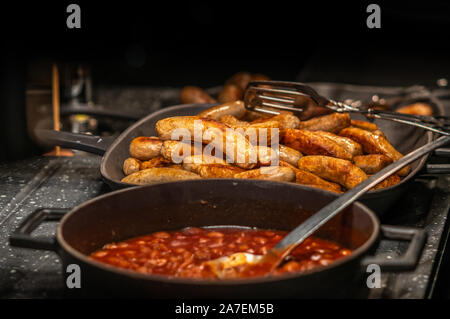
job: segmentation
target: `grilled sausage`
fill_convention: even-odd
[[[350,124],[350,116],[346,113],[341,114],[339,113],[333,113],[331,114],[313,118],[299,123],[298,128],[311,131],[325,131],[337,134],[339,132],[344,128],[348,127]]]
[[[248,127],[242,128],[240,130],[242,130],[244,135],[248,138],[249,142],[254,145],[259,145],[261,144],[265,146],[267,145],[271,145],[273,137],[279,137],[279,122],[275,121],[268,121],[261,123],[257,123],[249,125]],[[239,131],[239,128],[237,130]]]
[[[369,131],[374,134],[380,136],[385,137],[384,133],[381,131],[375,123],[367,122],[368,121],[355,120],[351,120],[351,126],[349,127],[356,127],[365,130]]]
[[[242,119],[250,122],[255,121],[261,119],[267,119],[269,118],[274,116],[264,113],[254,111],[250,110],[247,109],[245,115]],[[278,112],[278,110],[272,109],[274,111]],[[266,108],[269,109],[271,108]]]
[[[231,78],[227,80],[225,85],[231,84],[235,85],[243,92],[246,88],[248,83],[251,81],[252,77],[250,73],[246,72],[239,72],[235,74],[231,77]]]
[[[172,135],[177,129],[182,129],[188,132],[193,140],[194,136],[194,121],[201,120],[202,143],[221,152],[234,163],[240,167],[246,169],[250,169],[256,166],[257,160],[257,152],[248,140],[241,134],[231,129],[226,125],[220,122],[210,119],[204,118],[200,118],[193,116],[180,116],[162,119],[156,123],[156,131],[163,140],[180,138]]]
[[[276,159],[277,153],[273,148],[264,146],[257,146],[258,156],[258,162],[261,166],[265,166],[274,165],[282,161],[286,162],[296,167],[298,160],[302,157],[301,153],[295,150],[284,145],[280,144],[278,150],[278,159]]]
[[[389,157],[395,162],[404,156],[399,152],[389,143],[387,139],[381,136],[377,135],[365,130],[353,127],[349,127],[342,130],[339,135],[350,138],[355,141],[359,143],[363,148],[364,152],[370,154],[381,154],[385,155]],[[407,166],[397,172],[398,175],[403,176],[407,175],[411,170],[411,166]]]
[[[293,115],[292,112],[283,112],[278,115],[266,118],[260,118],[255,120],[250,123],[252,124],[263,123],[269,121],[275,121],[279,122],[279,128],[281,129],[294,128],[298,128],[300,122],[299,118]]]
[[[137,159],[130,157],[125,160],[123,164],[123,171],[125,175],[129,175],[136,172],[140,170],[141,161]]]
[[[433,111],[429,104],[418,102],[405,106],[404,106],[396,110],[396,112],[404,114],[418,115],[423,116],[428,116],[432,115]]]
[[[295,180],[295,172],[290,168],[286,167],[272,166],[267,167],[262,167],[257,169],[249,170],[234,175],[234,178],[243,179],[258,179],[274,181],[287,182],[291,182]]]
[[[185,104],[194,103],[216,103],[216,101],[202,89],[198,87],[192,86],[187,86],[182,89],[180,96],[181,102]]]
[[[226,84],[221,91],[218,96],[218,102],[221,103],[233,102],[239,100],[241,100],[243,96],[243,92],[241,88],[234,84]]]
[[[276,132],[271,129],[279,129],[279,122],[270,120],[259,123],[252,124],[248,122],[239,120],[234,117],[230,115],[225,115],[220,118],[220,121],[237,130],[242,129],[240,132],[246,136],[249,140],[251,144],[256,145],[261,144],[267,145],[271,145],[272,136],[275,136]]]
[[[185,157],[193,155],[198,155],[203,153],[203,148],[196,146],[192,144],[185,143],[180,141],[168,140],[169,141],[164,141],[161,150],[161,155],[167,160],[173,163],[177,164],[182,162]]]
[[[292,165],[297,166],[298,162],[298,160],[302,157],[302,153],[294,149],[289,147],[282,144],[279,144],[279,157],[281,161],[284,161]]]
[[[199,164],[195,165],[191,165],[189,170],[199,175],[203,178],[233,178],[235,174],[240,173],[245,171],[245,170],[235,166],[227,164]]]
[[[134,139],[131,143],[129,148],[129,152],[131,156],[142,161],[148,160],[159,155],[162,145],[163,141],[156,137],[150,137],[142,136]]]
[[[354,120],[352,119],[350,123],[352,125],[350,126],[358,127],[358,128],[370,131],[375,131],[379,129],[377,125],[373,123],[365,121],[359,120]]]
[[[282,131],[282,136],[281,143],[285,145],[301,152],[308,155],[323,155],[335,157],[350,160],[352,159],[352,154],[342,147],[335,142],[326,137],[320,135],[310,131],[305,130],[291,129],[287,129]]]
[[[353,159],[354,164],[363,170],[367,174],[374,174],[393,162],[391,158],[385,155],[381,154],[370,154],[368,155],[354,156]]]
[[[349,138],[339,136],[333,133],[328,132],[324,131],[316,131],[315,133],[330,139],[342,147],[346,150],[353,156],[361,155],[362,153],[362,149],[361,145]]]
[[[231,165],[229,164],[224,160],[213,156],[205,155],[192,155],[194,156],[189,156],[185,158],[184,157],[183,164],[182,163],[183,169],[184,169],[188,171],[197,172],[197,167],[203,165],[210,165],[214,164]]]
[[[269,147],[263,146],[256,146],[256,147],[258,154],[258,161],[259,165],[264,166],[268,166],[272,165],[275,161],[277,156],[276,151]]]
[[[393,186],[399,183],[401,179],[397,174],[393,174],[385,179],[381,182],[373,187],[371,190],[376,190]]]
[[[250,80],[251,81],[267,81],[271,79],[267,76],[263,74],[252,74]]]
[[[305,170],[322,178],[339,184],[348,189],[350,189],[367,179],[367,175],[361,169],[350,162],[351,161],[325,156],[304,156],[299,160],[298,165],[299,169]]]
[[[170,161],[166,159],[162,156],[157,156],[147,161],[141,162],[140,166],[140,170],[142,170],[155,167],[163,167],[168,166],[166,165],[170,163]]]
[[[307,171],[298,169],[294,166],[284,161],[280,161],[280,166],[289,167],[293,169],[296,175],[296,183],[304,185],[307,185],[324,189],[329,191],[338,193],[342,193],[341,185],[331,182],[327,181],[316,175]]]
[[[198,179],[202,178],[197,174],[176,168],[160,167],[156,167],[138,171],[122,179],[122,182],[132,184],[139,185],[143,185],[155,183],[177,181],[183,180]]]
[[[242,121],[238,119],[232,115],[225,115],[221,117],[220,117],[219,121],[233,128],[244,127],[242,128],[250,126],[250,123],[246,121]]]
[[[246,113],[246,109],[243,101],[233,101],[235,102],[230,102],[219,105],[205,110],[201,112],[197,115],[198,117],[209,118],[216,120],[219,120],[222,116],[227,115],[232,115],[238,119],[242,118]]]

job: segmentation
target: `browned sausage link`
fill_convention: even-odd
[[[246,121],[242,121],[237,119],[237,118],[232,115],[225,115],[221,117],[220,117],[219,121],[233,128],[246,127],[250,126],[250,123]]]
[[[198,87],[192,86],[187,86],[182,89],[180,97],[182,103],[186,104],[193,103],[216,103],[216,100],[214,99],[210,96],[202,89]]]
[[[342,147],[349,152],[353,156],[361,155],[362,153],[362,149],[361,145],[349,138],[343,137],[330,132],[322,131],[316,131],[315,133],[330,139]]]
[[[257,169],[249,170],[234,175],[234,178],[245,179],[258,179],[274,181],[287,182],[291,182],[295,180],[295,172],[290,168],[286,167],[272,166],[267,167],[262,167]]]
[[[327,181],[316,175],[305,170],[301,170],[290,164],[284,161],[280,161],[280,166],[289,167],[295,171],[296,175],[296,183],[316,187],[330,191],[338,193],[342,193],[342,189],[340,185],[332,182]]]
[[[246,109],[244,103],[241,101],[235,101],[233,102],[223,103],[223,104],[207,109],[201,112],[197,115],[198,117],[209,118],[216,120],[219,120],[222,116],[227,115],[231,115],[239,119],[243,117],[246,113]]]
[[[428,116],[432,115],[433,111],[429,104],[418,102],[405,106],[404,106],[396,110],[396,112],[406,114]]]
[[[200,179],[201,177],[197,174],[176,168],[160,167],[155,168],[151,168],[139,171],[127,176],[121,180],[123,181],[121,182],[138,185],[143,185],[155,183],[176,181],[194,179]]]
[[[251,77],[250,81],[267,81],[271,79],[266,75],[262,74],[252,74]]]
[[[370,131],[374,131],[379,129],[377,125],[373,123],[365,121],[359,120],[354,120],[352,119],[350,123],[352,125],[350,126],[358,127],[358,128]]]
[[[346,113],[341,114],[339,113],[333,113],[328,115],[317,117],[311,119],[306,121],[301,122],[297,128],[312,131],[326,131],[331,132],[336,134],[342,130],[350,125],[350,116]]]
[[[374,134],[384,137],[385,137],[384,133],[380,130],[376,124],[374,123],[369,122],[360,120],[351,120],[351,126],[349,127],[355,127],[369,131]]]
[[[399,183],[401,179],[397,174],[393,174],[385,179],[381,182],[372,188],[372,190],[376,190],[393,186]]]
[[[258,154],[258,164],[261,166],[267,166],[274,165],[276,161],[276,155],[277,155],[275,150],[269,147],[265,146],[256,146],[256,147]]]
[[[294,128],[298,128],[300,122],[299,118],[293,115],[292,112],[283,112],[278,115],[266,118],[260,118],[255,120],[251,122],[252,126],[254,124],[263,123],[269,121],[275,121],[279,122],[279,126],[281,129]]]
[[[279,147],[279,157],[280,161],[284,161],[294,166],[297,166],[298,162],[299,159],[303,156],[302,153],[294,149],[284,145],[280,144]]]
[[[142,161],[148,160],[159,155],[162,145],[163,141],[157,137],[150,137],[142,136],[134,139],[131,143],[129,149],[130,156],[138,159]]]
[[[272,136],[276,137],[276,133],[279,137],[279,122],[275,121],[264,121],[266,122],[252,124],[246,127],[242,128],[244,135],[247,137],[251,144],[255,145],[259,145],[261,144],[270,146],[272,141]]]
[[[287,129],[280,132],[281,138],[281,143],[287,146],[297,150],[305,154],[310,155],[322,155],[331,156],[344,159],[351,160],[353,156],[349,152],[335,142],[314,132],[309,131],[305,130],[291,129]]]
[[[205,155],[194,155],[192,156],[188,156],[184,158],[183,163],[182,165],[184,170],[195,172],[193,173],[198,173],[199,167],[203,165],[221,164],[222,165],[231,165],[229,164],[223,159],[218,158],[213,156]]]
[[[302,169],[317,175],[322,178],[339,184],[348,189],[350,189],[367,179],[367,175],[361,169],[350,162],[351,161],[325,156],[305,156],[300,159],[298,165],[299,169]]]
[[[259,119],[267,119],[273,116],[265,113],[264,113],[248,110],[247,109],[245,115],[242,119],[246,121],[255,121]],[[273,110],[278,112],[277,110],[273,109]]]
[[[302,111],[298,116],[301,121],[306,121],[313,118],[333,113],[333,111],[325,107],[320,107],[318,106],[309,98],[299,96],[296,100],[296,104],[300,109],[301,107]]]
[[[399,152],[391,145],[387,139],[381,136],[372,133],[366,130],[361,129],[353,127],[349,127],[342,130],[339,135],[350,138],[355,141],[359,143],[363,148],[364,152],[368,154],[382,154],[390,157],[393,161],[397,161],[404,156]],[[406,166],[397,173],[398,175],[403,176],[407,175],[411,170],[411,166]]]
[[[355,156],[353,159],[354,164],[360,168],[367,174],[374,174],[393,162],[393,160],[389,157],[385,155],[381,154],[371,154],[367,155]]]
[[[178,128],[188,132],[191,138],[194,138],[195,123],[200,123],[199,127],[203,144],[208,144],[207,147],[221,152],[234,163],[240,167],[246,169],[250,169],[256,166],[257,162],[257,154],[256,150],[244,136],[220,122],[206,118],[200,118],[193,116],[180,116],[176,117],[166,118],[156,122],[156,130],[162,139],[175,139],[180,137],[172,135]]]
[[[140,165],[140,170],[156,167],[163,167],[167,166],[170,162],[170,161],[166,159],[162,156],[158,156],[156,157],[151,159],[147,161],[142,162]]]
[[[167,160],[173,163],[177,164],[182,162],[185,157],[194,155],[198,154],[202,154],[203,150],[203,147],[198,147],[192,144],[185,143],[180,141],[168,140],[169,141],[164,141],[161,150],[161,155]]]
[[[295,150],[284,145],[279,145],[278,152],[278,163],[282,161],[286,162],[296,167],[298,160],[302,157],[302,154],[296,150]],[[277,154],[276,150],[270,147],[262,146],[257,146],[258,156],[258,162],[261,166],[265,166],[274,165],[277,163],[276,159]]]
[[[125,175],[129,175],[136,172],[140,170],[141,161],[137,159],[130,157],[125,160],[123,164],[123,171]]]
[[[235,166],[227,164],[200,164],[191,166],[191,171],[198,174],[203,178],[233,178],[235,174],[240,173],[245,171],[245,170]]]
[[[233,84],[226,84],[218,96],[218,102],[221,103],[233,102],[234,101],[241,100],[243,96],[243,92],[237,85]]]
[[[242,92],[246,89],[248,83],[250,82],[251,78],[251,74],[247,72],[239,72],[235,74],[232,77],[226,81],[226,85],[228,84],[232,84],[237,86]]]

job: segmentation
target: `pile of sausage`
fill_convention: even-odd
[[[207,178],[243,178],[290,182],[311,186],[339,193],[354,187],[389,164],[401,158],[402,154],[395,149],[375,124],[363,121],[352,120],[348,114],[332,113],[302,121],[290,112],[282,112],[275,117],[247,111],[242,101],[234,101],[215,106],[194,116],[181,116],[162,119],[156,123],[157,137],[136,137],[130,145],[130,158],[126,159],[123,165],[123,170],[126,176],[121,182],[140,185],[160,182]],[[278,129],[279,135],[278,165],[273,165],[273,149],[269,138],[266,146],[260,145],[258,139],[251,139],[244,133],[250,129],[258,130],[265,129],[269,132],[274,129]],[[194,124],[195,120],[202,120],[202,134],[209,130],[213,134],[203,134],[200,145],[184,141],[174,140],[172,133],[178,129],[184,129],[194,136]],[[384,188],[397,184],[401,178],[409,173],[411,169],[409,165],[378,184],[375,189]],[[223,159],[215,156],[202,155],[205,148],[211,146],[225,155]],[[230,161],[230,158],[242,160]]]
[[[216,99],[211,96],[202,89],[195,86],[187,86],[182,89],[180,96],[181,102],[185,104],[196,103],[224,103],[242,100],[244,92],[248,83],[251,81],[264,81],[269,80],[268,76],[261,74],[252,74],[248,72],[238,72],[228,79]]]

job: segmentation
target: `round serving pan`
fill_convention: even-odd
[[[197,114],[214,104],[185,104],[162,109],[143,118],[135,123],[126,130],[116,140],[96,136],[44,130],[37,132],[41,139],[66,147],[78,149],[89,152],[103,155],[100,170],[104,180],[112,189],[117,189],[134,186],[126,183],[122,183],[121,179],[125,176],[122,170],[123,161],[129,157],[129,146],[132,140],[139,136],[156,136],[155,125],[157,121],[166,117],[192,115]],[[401,152],[405,154],[431,141],[433,137],[431,133],[420,129],[388,121],[375,121],[395,147]],[[368,193],[362,196],[361,201],[380,215],[387,211],[397,199],[403,195],[407,187],[408,182],[422,169],[426,162],[427,155],[411,164],[412,170],[410,174],[403,178],[401,182],[393,186]]]
[[[106,244],[162,230],[174,230],[190,226],[234,225],[282,230],[291,230],[313,213],[334,199],[337,195],[317,189],[285,183],[249,180],[218,179],[201,181],[197,180],[158,184],[121,190],[98,197],[76,207],[66,214],[60,210],[41,209],[30,215],[10,238],[11,245],[30,248],[52,250],[61,256],[65,277],[71,275],[72,271],[66,272],[67,267],[74,264],[80,266],[81,288],[69,290],[78,296],[161,297],[179,298],[200,297],[214,298],[225,297],[270,297],[274,298],[327,297],[360,297],[367,294],[366,276],[367,264],[378,264],[382,270],[401,270],[414,268],[423,248],[425,233],[418,229],[389,226],[381,226],[381,232],[391,238],[399,238],[412,241],[405,255],[390,260],[370,257],[370,253],[376,248],[380,233],[379,221],[372,211],[360,203],[356,203],[331,220],[315,234],[320,237],[334,241],[354,250],[351,255],[343,258],[328,266],[301,273],[270,277],[229,281],[180,279],[154,275],[145,275],[111,266],[89,259],[88,255]],[[57,228],[56,240],[31,237],[31,233],[42,221],[58,219],[64,215]]]

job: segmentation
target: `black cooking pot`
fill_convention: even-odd
[[[65,210],[41,209],[31,214],[10,238],[11,245],[36,249],[53,250],[59,254],[63,262],[65,276],[71,275],[65,271],[70,264],[79,265],[81,272],[81,288],[69,290],[78,296],[165,297],[179,298],[200,297],[212,298],[225,297],[285,297],[290,298],[313,297],[360,297],[368,293],[365,277],[367,264],[378,264],[382,270],[401,270],[415,268],[425,240],[424,230],[380,225],[374,213],[364,205],[356,203],[331,220],[315,234],[320,237],[336,242],[354,250],[352,254],[339,260],[328,266],[299,273],[253,279],[220,281],[169,278],[157,275],[146,275],[118,268],[91,260],[87,256],[107,243],[115,242],[161,230],[174,230],[190,226],[234,225],[283,230],[290,230],[335,198],[334,194],[317,189],[292,184],[250,180],[219,179],[215,180],[196,180],[158,184],[115,191],[83,203],[65,214]],[[390,238],[412,240],[405,256],[390,260],[370,257],[380,237],[380,228],[382,234]],[[61,219],[54,239],[33,238],[30,233],[43,221]]]

